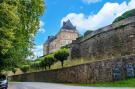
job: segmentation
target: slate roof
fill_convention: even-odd
[[[75,25],[74,27],[70,20],[68,20],[65,22],[64,20],[63,25],[61,29],[72,30],[76,30],[76,29]]]
[[[46,42],[44,43],[48,43],[54,40],[55,38],[56,40],[56,36],[48,36],[48,38]]]

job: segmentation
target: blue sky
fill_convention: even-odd
[[[114,19],[126,11],[134,8],[135,4],[135,0],[45,0],[46,8],[46,9],[40,21],[40,28],[35,38],[35,48],[33,49],[35,56],[41,56],[42,54],[42,46],[45,41],[49,35],[55,35],[60,29],[62,21],[67,21],[65,20],[70,19],[73,24],[74,25],[78,28],[77,29],[80,33],[84,33],[87,30],[95,30],[101,27],[111,24]]]

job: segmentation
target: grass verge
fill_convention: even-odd
[[[68,67],[78,65],[87,63],[92,61],[94,60],[88,60],[81,58],[81,59],[67,60],[64,61],[64,67]],[[53,66],[52,64],[51,69],[57,69],[62,68],[61,63],[62,62],[57,61],[59,62],[56,62]]]
[[[81,86],[86,86],[99,87],[135,87],[135,78],[131,78],[131,79],[124,80],[112,82],[99,83],[91,84],[69,84],[67,85]]]

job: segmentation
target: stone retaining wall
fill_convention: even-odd
[[[133,56],[127,56],[119,58],[105,60],[93,62],[84,64],[71,67],[60,69],[52,70],[37,72],[30,73],[18,75],[13,76],[10,78],[14,81],[18,81],[33,82],[55,82],[78,83],[89,83],[104,82],[118,80],[124,79],[128,77],[134,77],[134,69],[135,67],[133,66],[135,63],[135,55],[131,55]]]

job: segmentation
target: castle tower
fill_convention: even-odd
[[[66,45],[71,44],[74,39],[75,41],[77,37],[78,38],[79,35],[77,30],[75,26],[74,27],[70,20],[66,20],[68,21],[63,22],[63,25],[60,30],[57,34],[56,36],[51,36],[51,39],[50,37],[50,36],[49,36],[47,41],[46,41],[43,46],[44,50],[43,48],[44,55],[55,52],[57,50]]]

